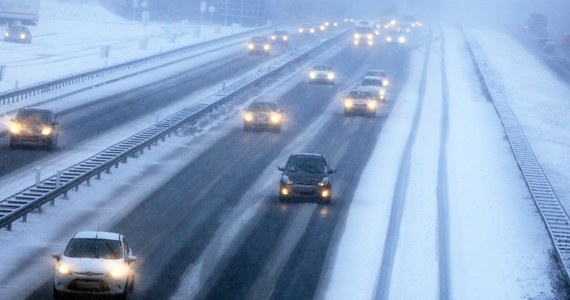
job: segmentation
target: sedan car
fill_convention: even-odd
[[[392,30],[387,34],[385,39],[387,44],[398,45],[402,45],[406,43],[407,41],[406,34],[397,29],[396,30]]]
[[[262,36],[255,36],[251,38],[250,38],[247,45],[248,49],[248,54],[264,54],[269,55],[270,53],[271,45],[268,37]]]
[[[326,204],[330,203],[332,196],[333,173],[335,173],[335,169],[330,169],[326,159],[322,154],[306,153],[292,154],[288,159],[285,166],[278,168],[282,173],[279,185],[279,199],[283,202],[288,201],[294,198],[315,198]]]
[[[310,24],[306,23],[304,24],[303,24],[298,28],[298,32],[301,34],[305,34],[310,35],[315,34],[317,31],[318,26],[313,25],[315,24]]]
[[[361,82],[359,87],[363,87],[370,88],[376,90],[376,94],[378,94],[374,96],[379,100],[384,101],[386,98],[386,89],[384,86],[382,77],[374,76],[365,76]]]
[[[343,97],[344,116],[349,116],[355,114],[359,114],[369,116],[376,116],[376,112],[378,107],[378,101],[373,92],[372,91],[361,89],[363,90],[353,90]]]
[[[275,132],[280,132],[283,119],[283,114],[277,103],[274,101],[254,101],[245,109],[244,120],[244,126],[243,124],[244,131],[248,131],[254,129],[267,129],[271,130]]]
[[[27,27],[23,26],[10,26],[5,30],[4,35],[4,41],[7,42],[27,43],[31,43],[31,38],[32,38],[30,30]]]
[[[389,84],[389,80],[387,74],[384,70],[378,69],[370,69],[365,73],[365,77],[368,76],[376,76],[382,78],[382,85],[384,86],[388,86]]]
[[[331,66],[321,65],[316,65],[318,66],[314,66],[309,70],[308,75],[308,79],[309,83],[323,83],[333,85],[335,84],[336,77],[336,73],[335,72]]]
[[[273,43],[287,45],[289,41],[289,39],[288,32],[284,30],[275,30],[271,36],[271,40]]]
[[[55,299],[68,294],[107,295],[116,295],[123,299],[134,289],[134,278],[135,274],[134,265],[136,259],[124,236],[117,233],[93,231],[78,232],[71,238],[62,254],[56,254],[52,255],[56,260],[53,290]]]
[[[10,120],[9,130],[10,140],[10,147],[15,148],[19,146],[43,146],[51,150],[51,149],[57,145],[57,141],[59,134],[56,125],[58,124],[55,118],[53,111],[47,109],[31,108],[23,108],[18,111],[15,119]]]

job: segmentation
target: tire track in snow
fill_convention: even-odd
[[[379,273],[376,284],[375,299],[386,299],[388,298],[395,256],[399,238],[400,229],[410,175],[410,163],[413,147],[415,143],[421,114],[426,93],[427,79],[427,72],[430,55],[430,51],[432,40],[430,39],[425,52],[425,58],[422,72],[422,76],[418,92],[418,102],[414,116],[412,125],[400,163],[399,171],[394,191],[394,195],[392,201],[392,206],[385,244]]]
[[[449,89],[445,64],[445,38],[442,31],[441,36],[441,69],[442,91],[442,99],[440,133],[440,146],[438,164],[438,173],[436,193],[437,197],[438,229],[438,262],[439,284],[439,300],[445,300],[450,299],[451,293],[449,257],[449,217],[448,202],[449,204],[448,191],[447,158],[447,145],[449,133]]]

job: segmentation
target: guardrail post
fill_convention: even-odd
[[[157,112],[155,112],[155,125],[157,125],[160,121],[160,114]]]
[[[89,186],[90,186],[90,181],[91,177],[88,177],[86,180],[86,185]]]
[[[22,218],[22,223],[26,223],[27,221],[27,214],[24,214]]]
[[[101,172],[97,173],[96,178],[98,180],[102,179],[101,178],[101,173],[99,173]]]
[[[225,90],[226,88],[226,80],[224,80],[222,84],[222,90]]]
[[[7,231],[11,231],[12,223],[10,222],[7,226],[6,224],[6,229]]]
[[[41,181],[41,169],[42,168],[38,167],[34,170],[36,171],[35,182],[35,186],[38,187]]]
[[[61,170],[57,170],[56,175],[56,187],[59,187],[61,184],[61,172],[62,174]]]
[[[17,80],[16,79],[14,89],[18,89],[19,87],[19,81]]]

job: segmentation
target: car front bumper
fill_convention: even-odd
[[[54,289],[59,292],[65,293],[82,294],[111,295],[117,295],[122,294],[126,290],[127,280],[126,278],[115,279],[110,277],[107,275],[84,275],[74,274],[69,276],[61,275],[57,275],[54,279]]]
[[[280,188],[279,192],[281,198],[312,198],[329,199],[331,194],[331,186],[308,185],[296,184],[287,185],[285,184],[280,184]]]

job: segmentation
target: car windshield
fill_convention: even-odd
[[[331,67],[327,66],[315,66],[314,65],[313,70],[318,71],[331,71],[332,69]]]
[[[382,84],[381,80],[373,79],[364,79],[361,84],[363,86],[381,86]]]
[[[68,257],[79,258],[93,258],[114,259],[118,259],[122,257],[121,245],[120,241],[117,240],[81,238],[74,238],[69,242],[63,254]]]
[[[349,97],[354,98],[362,99],[369,98],[373,98],[373,96],[370,92],[366,91],[352,91],[349,93]]]
[[[42,123],[50,123],[51,115],[52,114],[48,111],[30,110],[20,110],[16,116],[16,120],[25,122]]]
[[[275,31],[274,34],[277,35],[285,35],[288,33],[285,31]]]
[[[255,37],[251,38],[251,41],[255,43],[262,43],[266,42],[266,38],[262,37]]]
[[[299,156],[291,156],[285,165],[285,170],[291,172],[317,173],[326,173],[326,161],[321,157]]]
[[[266,102],[254,102],[249,106],[249,110],[254,111],[263,111],[267,112],[272,111],[277,111],[278,109],[277,105],[276,103]]]
[[[369,70],[368,72],[367,70],[366,76],[374,76],[385,77],[385,73],[382,71],[373,70]]]
[[[356,32],[360,34],[368,34],[372,33],[372,29],[367,27],[359,27],[361,28],[356,28]]]

